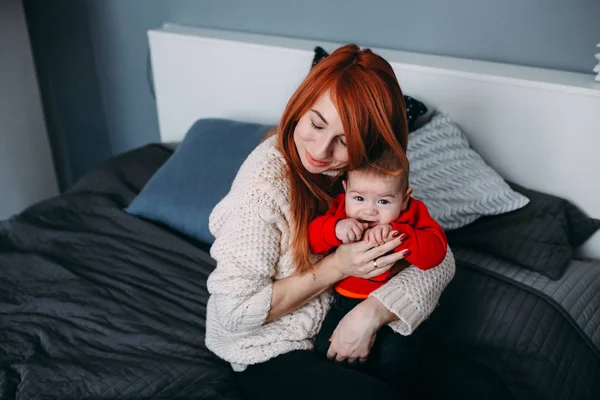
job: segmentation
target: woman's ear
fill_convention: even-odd
[[[411,197],[413,190],[410,186],[406,191],[404,195],[404,198],[402,204],[402,211],[406,210],[407,206],[408,208],[408,203]]]

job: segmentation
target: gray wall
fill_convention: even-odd
[[[43,199],[57,194],[58,190],[51,154],[45,127],[40,96],[35,74],[32,54],[27,33],[25,19],[20,0],[1,0],[0,6],[0,221]]]
[[[191,25],[341,42],[355,42],[364,45],[590,73],[594,65],[595,44],[600,41],[600,0],[429,0],[409,1],[379,0],[367,2],[363,0],[295,1],[263,0],[59,0],[48,1],[25,0],[43,90],[49,85],[42,80],[53,78],[43,71],[53,71],[64,78],[71,75],[77,79],[61,79],[54,94],[45,96],[47,119],[63,121],[62,126],[49,126],[56,151],[62,152],[64,160],[63,187],[100,160],[145,143],[158,140],[157,120],[154,103],[146,79],[147,47],[146,31],[167,21]],[[63,50],[47,51],[56,46]]]

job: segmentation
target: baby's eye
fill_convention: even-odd
[[[378,201],[378,203],[384,205],[389,204],[389,201],[384,199],[382,199]]]
[[[364,198],[361,196],[354,196],[354,200],[359,201],[364,201]]]

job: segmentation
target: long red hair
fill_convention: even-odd
[[[310,271],[313,267],[308,242],[308,224],[331,200],[332,178],[309,173],[303,166],[294,144],[294,131],[299,120],[316,102],[321,95],[328,91],[341,119],[344,131],[349,160],[347,170],[351,171],[367,164],[377,168],[374,162],[384,150],[392,150],[407,165],[405,153],[408,139],[408,128],[404,98],[393,69],[388,62],[368,49],[360,49],[357,45],[350,44],[341,47],[314,66],[288,102],[276,131],[278,146],[288,165],[287,175],[291,185],[291,215],[294,222],[292,242],[294,260],[296,264],[296,272]]]

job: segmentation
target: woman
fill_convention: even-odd
[[[398,398],[396,390],[374,377],[343,366],[343,363],[365,362],[380,327],[387,325],[399,334],[410,335],[433,310],[441,293],[454,274],[454,260],[449,250],[442,264],[428,271],[406,266],[401,253],[386,254],[403,242],[400,235],[373,249],[362,241],[340,246],[332,253],[320,259],[309,251],[307,232],[309,221],[326,208],[335,193],[337,179],[344,171],[353,170],[375,159],[382,149],[391,149],[404,160],[408,131],[403,96],[392,68],[385,60],[367,49],[361,50],[356,45],[347,45],[337,50],[314,67],[289,101],[276,131],[254,150],[241,167],[229,193],[215,208],[210,217],[210,229],[216,239],[210,251],[218,266],[208,279],[208,298],[206,344],[209,349],[233,365],[245,394],[255,398],[304,398],[359,397]],[[327,356],[338,363],[330,362],[310,350],[330,303],[329,288],[341,279],[351,276],[370,278],[385,272],[396,264],[401,269],[398,274],[345,316],[334,331]]]

